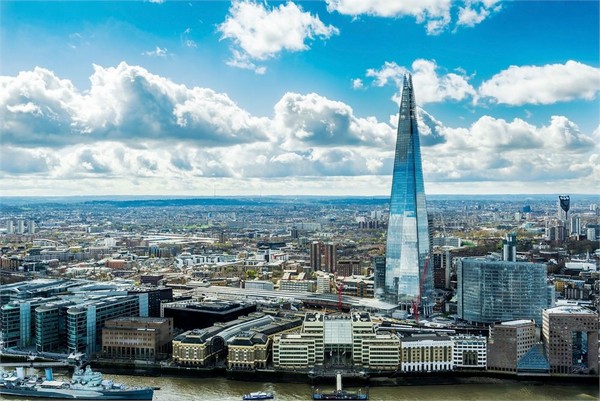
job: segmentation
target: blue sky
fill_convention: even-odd
[[[331,0],[303,2],[206,1],[124,2],[0,2],[0,175],[3,195],[213,195],[260,194],[389,195],[395,137],[398,87],[404,73],[412,73],[419,110],[425,183],[427,193],[597,193],[600,186],[600,108],[599,1],[566,2],[470,0],[460,1]]]

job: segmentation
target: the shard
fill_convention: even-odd
[[[388,226],[385,271],[380,276],[383,285],[377,288],[378,297],[392,303],[400,304],[404,310],[408,311],[417,306],[421,314],[430,315],[433,304],[433,265],[429,266],[430,239],[420,151],[420,143],[417,123],[416,108],[411,75],[404,78],[399,115],[390,204],[390,213]]]

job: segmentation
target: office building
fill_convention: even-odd
[[[173,301],[173,289],[166,287],[153,287],[142,286],[138,287],[134,287],[127,290],[127,295],[139,295],[141,305],[147,305],[148,317],[160,317],[161,305],[164,302],[169,302]],[[141,313],[139,316],[144,317]]]
[[[74,353],[80,352],[91,355],[100,350],[101,342],[101,331],[106,321],[117,317],[126,316],[148,316],[147,307],[145,311],[141,311],[140,296],[115,296],[94,300],[90,300],[67,309],[67,347],[69,352]]]
[[[516,252],[517,244],[516,233],[508,233],[503,241],[503,261],[507,261],[516,262]]]
[[[429,227],[423,178],[415,99],[413,91],[412,79],[409,74],[404,80],[400,106],[390,204],[390,212],[387,235],[386,254],[385,287],[377,289],[378,297],[389,302],[400,304],[403,310],[409,311],[412,304],[420,303],[419,307],[425,316],[431,314],[434,303],[433,290],[433,267],[426,268],[430,247]]]
[[[122,317],[118,318],[106,320],[102,333],[102,356],[106,358],[139,360],[154,361],[169,358],[171,354],[171,342],[173,339],[173,320],[169,318],[143,317]]]
[[[516,372],[518,361],[529,352],[536,342],[535,327],[535,322],[532,320],[516,320],[493,325],[490,329],[490,334],[488,344],[488,369],[501,371]]]
[[[448,371],[453,369],[453,353],[452,351],[453,343],[450,337],[444,335],[428,334],[416,334],[411,336],[403,337],[400,342],[401,344],[401,372],[425,372]]]
[[[485,336],[467,335],[459,335],[451,337],[453,345],[453,364],[455,369],[486,369],[487,365],[487,340]]]
[[[252,303],[221,301],[214,301],[210,302],[176,302],[163,304],[163,317],[169,317],[174,319],[174,325],[177,329],[186,330],[200,329],[212,326],[217,323],[222,323],[231,321],[256,311],[256,304]]]
[[[257,280],[251,280],[245,282],[245,289],[262,290],[273,291],[274,289],[274,285],[271,281]]]
[[[534,319],[538,325],[541,325],[542,310],[550,305],[549,293],[546,282],[547,270],[544,264],[524,262],[512,262],[481,258],[463,258],[457,260],[456,266],[457,274],[457,301],[458,317],[469,322],[490,324],[499,321],[506,321],[522,319]]]
[[[549,362],[551,373],[571,374],[592,373],[598,374],[598,313],[579,306],[561,306],[543,310],[542,336]]]

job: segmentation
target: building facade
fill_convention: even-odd
[[[549,306],[551,302],[548,298],[548,287],[546,282],[547,270],[544,264],[524,262],[515,262],[478,258],[463,258],[457,260],[456,266],[457,276],[457,301],[458,317],[469,322],[489,324],[500,321],[508,321],[522,319],[534,319],[541,326],[542,311]]]
[[[448,371],[453,369],[453,351],[452,353],[453,344],[449,336],[425,334],[427,335],[415,335],[401,339],[401,368],[402,372],[423,372]]]
[[[551,373],[573,374],[586,373],[593,373],[598,374],[598,332],[599,326],[597,313],[580,306],[562,306],[546,309],[543,314],[542,336],[549,362]]]
[[[516,372],[519,359],[529,352],[536,342],[535,322],[532,320],[516,320],[494,325],[490,329],[490,335],[488,345],[488,368],[494,370],[512,372]]]
[[[107,358],[139,360],[154,361],[170,357],[171,353],[171,342],[173,339],[173,319],[169,318],[141,317],[122,317],[107,320],[102,331],[102,357]]]
[[[433,295],[433,268],[426,268],[430,249],[430,239],[421,159],[419,135],[417,125],[417,113],[411,75],[404,78],[400,107],[390,204],[390,213],[388,225],[386,251],[385,286],[377,289],[378,297],[389,302],[401,304],[404,310],[408,311],[413,303],[420,302],[419,308],[427,315],[431,314],[434,302]]]
[[[455,369],[486,369],[487,365],[487,339],[483,336],[460,335],[452,337],[453,347],[453,364]]]

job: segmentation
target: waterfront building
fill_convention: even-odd
[[[457,260],[456,266],[457,276],[457,301],[458,317],[469,322],[489,324],[499,321],[506,321],[522,319],[534,319],[538,325],[541,325],[542,310],[550,305],[554,301],[548,297],[553,293],[548,290],[546,281],[547,275],[546,265],[537,263],[504,261],[482,258],[463,258]]]
[[[36,330],[34,313],[35,309],[46,301],[44,298],[34,298],[27,300],[12,301],[0,308],[0,329],[2,333],[5,347],[26,347],[35,344],[35,338]]]
[[[70,299],[62,299],[51,302],[46,302],[42,305],[35,308],[36,348],[37,352],[47,352],[57,350],[66,347],[67,323],[67,312],[68,308],[74,305],[75,301]]]
[[[173,319],[169,318],[143,317],[121,317],[119,318],[106,320],[102,333],[102,358],[109,358],[154,361],[170,357],[171,353],[171,343],[173,339]]]
[[[431,314],[434,303],[433,290],[433,267],[426,268],[430,249],[430,237],[422,168],[416,106],[411,76],[407,75],[404,80],[401,98],[396,144],[390,203],[390,213],[387,232],[385,286],[377,289],[378,297],[389,302],[400,304],[405,311],[409,311],[413,303],[420,303],[419,307],[425,316]]]
[[[228,356],[227,358],[228,368],[232,370],[242,370],[263,369],[267,367],[271,353],[273,337],[287,332],[296,331],[303,321],[298,318],[275,318],[272,322],[263,326],[253,328],[252,330],[241,332],[228,342]]]
[[[259,332],[241,332],[232,339],[228,344],[228,356],[227,358],[228,368],[234,370],[246,370],[263,369],[267,367],[269,352],[270,340],[268,336]]]
[[[383,332],[377,333],[369,313],[363,312],[354,312],[350,314],[337,315],[325,315],[321,313],[306,313],[303,323],[301,332],[275,336],[273,344],[273,363],[276,368],[293,369],[325,368],[330,369],[351,367],[356,368],[378,370],[396,370],[400,365],[400,342],[396,334]]]
[[[101,331],[106,321],[117,317],[126,316],[140,316],[140,296],[116,296],[105,298],[90,300],[67,309],[67,347],[69,352],[74,353],[81,352],[90,355],[100,350],[101,342]],[[147,317],[147,308],[143,315]]]
[[[232,369],[264,366],[264,348],[269,346],[271,336],[277,333],[291,330],[298,327],[301,323],[300,319],[281,319],[259,313],[251,313],[250,315],[241,317],[235,320],[224,323],[219,323],[203,329],[196,329],[185,332],[173,339],[173,359],[176,364],[184,366],[208,366],[228,358],[228,366]],[[247,344],[248,335],[242,333],[257,333],[265,335],[267,339],[257,335],[255,344]],[[229,343],[235,343],[232,349],[228,350]],[[242,336],[239,341],[235,340],[238,336]]]
[[[485,336],[465,335],[451,336],[453,347],[453,365],[455,369],[486,369],[487,365],[487,340]]]
[[[516,372],[518,361],[536,344],[536,328],[534,320],[516,320],[497,324],[490,327],[490,334],[488,344],[488,369],[501,371]]]
[[[167,303],[162,305],[162,316],[174,318],[174,327],[183,330],[189,330],[205,328],[220,322],[228,322],[236,319],[241,316],[247,315],[256,311],[256,304],[244,302],[215,301],[209,302],[177,302]]]
[[[549,362],[551,373],[573,374],[590,373],[598,374],[598,313],[580,306],[573,306],[569,305],[546,309],[543,313],[542,336]]]
[[[401,362],[401,372],[426,372],[449,371],[453,369],[453,343],[450,337],[445,335],[427,334],[415,334],[411,336],[401,338],[400,342]]]

